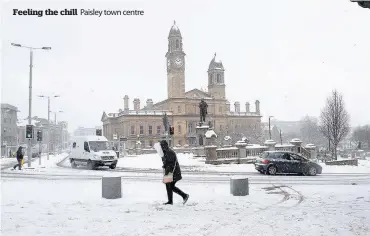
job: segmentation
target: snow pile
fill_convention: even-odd
[[[370,173],[370,161],[368,160],[358,160],[358,166],[328,166],[323,163],[320,163],[320,164],[323,168],[323,173]]]

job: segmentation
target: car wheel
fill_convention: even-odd
[[[277,172],[277,168],[274,166],[270,166],[267,170],[267,174],[271,175],[275,175]]]
[[[87,164],[87,169],[92,170],[94,169],[94,165],[92,161],[90,159]]]
[[[116,167],[116,165],[110,165],[109,168],[111,169],[115,169]]]
[[[77,165],[74,160],[71,160],[71,167],[73,168],[77,168]]]
[[[317,169],[315,167],[311,166],[312,167],[309,167],[308,171],[308,175],[313,176],[315,176],[317,173]]]

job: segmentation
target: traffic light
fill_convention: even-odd
[[[96,129],[96,136],[102,136],[102,129]]]
[[[37,141],[40,142],[42,141],[42,132],[43,131],[39,130],[37,132]]]
[[[26,125],[26,138],[29,139],[33,139],[33,125]]]
[[[170,127],[170,135],[174,135],[174,127]]]

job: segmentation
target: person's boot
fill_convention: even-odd
[[[188,200],[189,198],[189,194],[185,194],[187,195],[182,199],[184,199],[183,202],[184,205]]]
[[[169,202],[171,201],[165,203],[162,205],[173,205],[173,202]]]

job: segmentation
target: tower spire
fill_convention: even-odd
[[[216,56],[216,51],[214,54],[214,59]]]
[[[174,19],[174,24],[175,26],[176,22]]]

